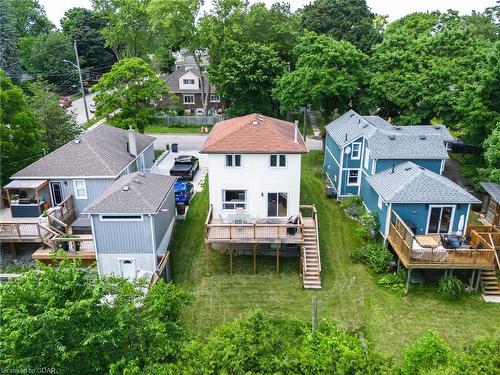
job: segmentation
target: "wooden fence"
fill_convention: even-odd
[[[161,120],[161,125],[168,126],[174,125],[189,126],[197,127],[208,126],[212,126],[216,123],[220,121],[224,120],[223,116],[163,116],[159,119]]]

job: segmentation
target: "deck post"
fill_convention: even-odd
[[[281,244],[278,244],[277,251],[277,256],[276,261],[277,263],[276,262],[277,271],[275,272],[279,273],[279,260],[280,250]]]
[[[472,292],[473,288],[473,284],[475,275],[475,271],[477,270],[473,269],[472,272],[472,274],[470,278],[469,284],[469,288]]]
[[[233,254],[232,243],[230,243],[229,246],[230,262],[230,273],[232,276],[233,270]]]
[[[256,248],[257,244],[255,242],[253,245],[253,269],[255,275],[256,272]]]
[[[479,290],[479,286],[481,277],[481,271],[479,268],[477,275],[475,290],[477,290],[475,291]]]
[[[407,294],[409,290],[409,281],[410,283],[411,270],[413,269],[409,268],[408,270],[406,283],[405,290],[405,294]]]
[[[444,277],[447,277],[448,275],[448,269],[445,269]]]
[[[398,255],[397,260],[397,268],[396,272],[398,273],[399,272],[400,264],[400,259]]]

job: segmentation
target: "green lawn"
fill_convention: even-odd
[[[500,335],[500,305],[483,303],[479,294],[468,296],[456,303],[444,301],[437,295],[432,287],[414,287],[407,296],[398,295],[377,285],[375,278],[365,266],[352,263],[349,259],[350,250],[360,245],[360,241],[354,233],[357,224],[344,216],[336,202],[325,197],[322,179],[314,172],[322,164],[322,153],[313,151],[303,159],[302,190],[302,204],[315,203],[318,208],[322,265],[322,291],[307,291],[302,289],[298,259],[282,259],[281,274],[275,274],[275,259],[257,258],[257,274],[253,275],[251,258],[235,257],[233,276],[229,274],[229,258],[214,251],[209,251],[204,242],[204,223],[208,206],[208,195],[207,190],[195,197],[186,220],[177,224],[171,244],[173,280],[195,293],[195,301],[193,305],[185,309],[183,314],[190,330],[203,338],[213,328],[236,317],[245,316],[249,310],[260,308],[271,313],[309,320],[311,307],[311,297],[317,296],[319,304],[319,317],[329,319],[346,328],[362,328],[380,351],[389,355],[401,356],[401,348],[423,335],[428,329],[436,330],[451,346],[456,347],[478,335]]]
[[[147,126],[145,129],[145,133],[155,134],[176,133],[191,133],[200,134],[200,127],[177,127],[155,126]]]

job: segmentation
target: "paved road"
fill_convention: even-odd
[[[72,102],[72,106],[68,108],[68,110],[76,114],[76,120],[79,125],[81,125],[87,122],[85,112],[83,100],[83,98],[79,98],[81,99],[77,99]],[[96,93],[92,93],[90,94],[86,94],[87,104],[88,105],[94,100],[92,100]],[[89,112],[89,117],[91,120],[94,116],[94,113]]]
[[[200,150],[208,135],[190,134],[150,134],[157,138],[154,143],[154,149],[165,149],[166,144],[177,143],[179,148],[179,152],[186,151],[196,151]],[[309,137],[307,139],[307,145],[310,150],[322,150],[322,143],[320,139],[316,139]]]

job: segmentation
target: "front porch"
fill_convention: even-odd
[[[448,243],[444,243],[440,234],[415,235],[409,227],[399,216],[396,212],[392,211],[391,214],[387,239],[400,260],[407,269],[417,268],[424,269],[465,269],[494,270],[498,257],[495,250],[500,244],[500,232],[491,226],[467,226],[465,237],[456,237],[456,243],[451,247]]]

